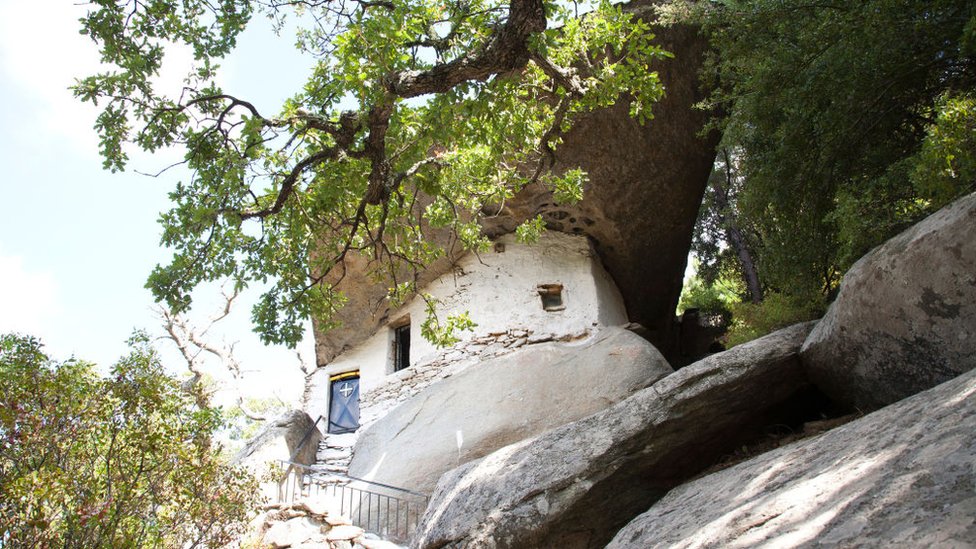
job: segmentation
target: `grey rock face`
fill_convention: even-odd
[[[595,112],[582,118],[557,149],[559,169],[583,168],[591,177],[582,202],[564,218],[561,208],[552,206],[551,197],[536,197],[537,210],[530,214],[542,213],[550,227],[591,236],[608,272],[613,276],[624,299],[630,320],[647,327],[651,342],[669,358],[675,345],[674,318],[695,221],[715,156],[718,133],[712,131],[706,139],[699,134],[711,114],[695,107],[708,93],[701,89],[698,76],[708,45],[698,28],[679,25],[653,29],[657,43],[675,57],[652,64],[668,92],[654,107],[654,119],[642,126],[628,114],[629,105],[622,101],[611,108]],[[659,1],[638,0],[628,5],[640,13]]]
[[[642,338],[620,328],[609,328],[598,333],[591,339],[579,344],[549,343],[534,345],[474,366],[443,380],[406,401],[365,430],[359,437],[349,469],[350,475],[423,492],[430,492],[444,472],[502,447],[601,410],[623,399],[635,390],[672,372],[671,368],[656,350]]]
[[[304,445],[298,450],[302,440],[313,426],[313,420],[302,410],[292,410],[268,422],[267,426],[235,456],[234,462],[249,465],[259,466],[267,462],[292,458],[299,463],[309,465],[315,462],[319,442],[323,437],[317,429],[312,431]]]
[[[727,451],[743,427],[808,385],[796,356],[813,323],[797,325],[705,359],[675,373],[603,411],[521,443],[504,448],[478,461],[467,464],[443,475],[419,528],[415,546],[429,548],[454,547],[603,547],[620,528],[677,484],[715,461]]]
[[[787,446],[677,488],[618,533],[608,549],[658,547],[682,548],[775,547],[976,547],[976,372],[972,372],[816,437]]]
[[[937,212],[869,253],[855,264],[844,277],[838,298],[803,346],[802,359],[814,383],[838,402],[867,411],[892,403],[952,378],[976,366],[976,193],[963,198]]]

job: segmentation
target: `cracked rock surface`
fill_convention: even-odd
[[[779,547],[976,547],[976,370],[955,379],[818,436],[770,452],[679,487],[621,530],[607,548],[614,549],[643,547],[696,548]]]
[[[932,387],[976,367],[976,194],[971,194],[945,207],[867,254],[853,266],[844,277],[838,297],[804,345],[801,358],[815,384],[833,399],[850,407],[870,411]]]

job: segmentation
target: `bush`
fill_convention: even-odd
[[[964,94],[945,94],[938,99],[930,114],[933,121],[926,129],[924,137],[916,154],[889,165],[883,174],[876,178],[860,181],[858,185],[839,189],[836,198],[836,209],[826,217],[838,230],[838,269],[844,271],[871,249],[897,234],[961,196],[976,191],[976,96]]]
[[[690,309],[697,309],[704,314],[721,316],[727,323],[731,315],[731,304],[738,302],[743,291],[742,284],[731,282],[725,277],[721,277],[712,284],[709,284],[697,273],[685,281],[676,311],[678,315]]]
[[[915,164],[911,178],[919,195],[931,202],[930,210],[934,211],[957,198],[976,189],[976,94],[947,94],[940,97],[935,109],[935,122],[929,126],[920,151],[913,160]]]
[[[180,390],[178,382],[164,373],[156,354],[143,335],[132,338],[130,354],[113,366],[108,378],[99,377],[91,363],[75,360],[56,362],[46,356],[38,339],[6,334],[0,337],[0,547],[217,547],[232,541],[243,529],[244,519],[255,503],[256,485],[244,472],[224,466],[210,440],[222,423],[218,412],[195,409],[191,398]]]
[[[768,292],[761,304],[745,303],[732,304],[732,322],[725,339],[727,348],[747,342],[793,324],[818,318],[824,313],[824,305],[821,299],[808,298],[772,292]]]

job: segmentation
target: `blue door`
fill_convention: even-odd
[[[359,400],[359,378],[358,373],[338,374],[330,378],[331,384],[329,418],[329,425],[328,432],[332,434],[350,433],[358,430],[360,417]]]

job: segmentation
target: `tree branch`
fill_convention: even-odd
[[[243,220],[255,218],[264,218],[279,213],[294,190],[295,185],[306,170],[311,167],[326,160],[336,159],[340,151],[338,147],[331,147],[317,152],[297,163],[283,180],[274,204],[270,207],[254,211],[237,212]]]
[[[394,95],[405,98],[448,91],[460,83],[474,80],[483,81],[491,76],[523,68],[529,60],[527,41],[532,34],[545,30],[547,21],[543,2],[539,0],[512,0],[508,19],[491,36],[485,44],[467,54],[447,63],[437,65],[426,71],[402,71],[390,76],[386,84],[387,90]]]

